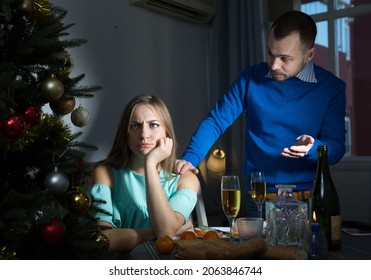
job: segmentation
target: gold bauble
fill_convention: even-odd
[[[89,208],[91,204],[91,200],[90,196],[86,193],[80,190],[81,189],[77,187],[68,195],[67,200],[67,207],[72,211],[77,213],[81,213],[86,212]]]
[[[33,0],[23,0],[21,3],[20,7],[22,11],[24,11],[28,13],[28,14],[32,14],[34,11],[34,4],[35,4]]]
[[[58,115],[66,115],[70,113],[75,107],[75,103],[76,105],[75,98],[72,96],[68,96],[70,97],[61,98],[55,101],[53,101],[49,102],[50,107],[53,111],[55,113]]]
[[[74,110],[71,114],[71,121],[75,126],[79,127],[83,127],[87,125],[91,120],[91,117],[89,111],[84,108],[80,105],[79,107]]]
[[[90,237],[95,240],[98,244],[99,245],[105,249],[108,249],[110,245],[110,241],[107,235],[104,233],[100,231],[99,231],[92,233]]]
[[[44,81],[41,85],[41,91],[47,96],[48,100],[53,101],[58,99],[63,95],[64,89],[63,83],[54,76],[56,75],[52,75],[52,76]]]
[[[15,260],[17,259],[16,252],[14,251],[10,251],[6,246],[2,246],[2,248],[0,250],[0,260]]]

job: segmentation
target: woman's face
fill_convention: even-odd
[[[160,139],[166,138],[166,132],[162,122],[153,107],[149,105],[139,105],[134,109],[131,121],[129,124],[129,134],[128,132],[129,140],[129,147],[133,154],[139,157],[143,157],[156,147],[157,141]]]

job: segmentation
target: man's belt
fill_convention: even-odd
[[[305,200],[309,200],[311,192],[312,191],[293,191],[293,196],[297,199],[302,201]],[[270,200],[275,198],[276,196],[277,198],[278,193],[270,193],[266,194],[266,200]]]

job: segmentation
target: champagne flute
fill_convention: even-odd
[[[258,211],[258,217],[262,219],[262,207],[265,201],[266,197],[266,184],[264,174],[264,172],[260,171],[252,172],[251,173],[251,195],[256,204]]]
[[[221,183],[221,198],[223,210],[225,214],[228,219],[230,227],[230,239],[233,240],[234,238],[234,227],[235,219],[240,211],[241,197],[241,192],[240,188],[239,177],[234,175],[228,176],[222,176]]]

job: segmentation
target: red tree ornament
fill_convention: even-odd
[[[25,131],[25,122],[21,115],[14,114],[3,122],[1,126],[2,130],[3,133],[8,137],[14,138],[17,137],[21,136]]]
[[[40,228],[40,236],[43,241],[48,244],[55,244],[61,242],[64,238],[66,231],[65,226],[61,220],[57,218],[57,219],[52,220],[49,224],[45,225]]]
[[[23,117],[26,123],[32,126],[32,125],[36,125],[40,123],[41,119],[41,113],[40,109],[36,106],[29,106],[25,111],[23,115]]]

